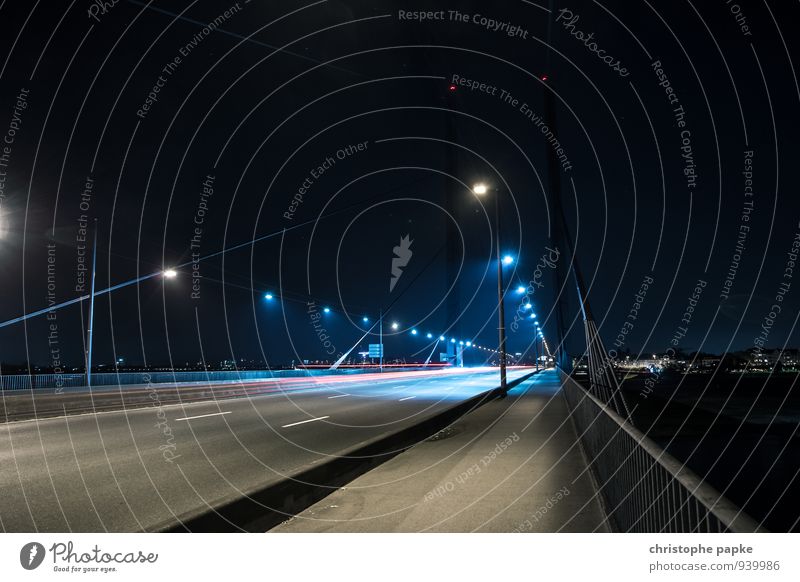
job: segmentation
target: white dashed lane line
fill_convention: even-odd
[[[186,421],[196,419],[223,415],[230,414],[232,412],[230,411],[223,412],[201,415],[189,417],[176,418],[175,421]]]
[[[399,399],[399,401],[403,401],[411,399],[416,398],[416,396],[410,396],[403,398]]]
[[[321,417],[313,418],[297,422],[288,424],[287,425],[283,425],[282,428],[287,428],[307,423],[317,421],[323,420],[331,417],[329,416],[325,416]]]

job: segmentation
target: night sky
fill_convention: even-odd
[[[182,264],[175,279],[155,277],[96,298],[95,363],[161,364],[255,358],[277,366],[304,359],[332,359],[314,324],[318,315],[336,352],[348,350],[383,309],[400,330],[386,341],[387,357],[426,358],[428,341],[409,334],[411,328],[496,346],[496,295],[491,196],[501,196],[502,251],[519,259],[505,271],[509,291],[507,321],[514,320],[518,286],[541,280],[532,301],[552,348],[559,342],[553,306],[560,300],[566,305],[569,353],[580,353],[583,327],[571,278],[563,289],[555,288],[552,265],[539,259],[553,254],[549,164],[555,155],[565,213],[595,318],[608,348],[625,328],[623,349],[662,353],[679,332],[678,348],[720,353],[753,347],[761,336],[766,347],[798,346],[799,268],[791,262],[800,235],[797,166],[800,93],[795,66],[800,56],[792,26],[800,17],[797,2],[655,1],[532,2],[239,1],[71,3],[7,1],[0,4],[0,297],[0,318],[4,321],[89,292],[93,225],[97,221],[97,290]],[[1,362],[50,365],[54,336],[68,365],[81,366],[88,301],[0,329]],[[509,352],[525,352],[533,339],[533,324],[527,319],[509,331]],[[408,234],[412,255],[391,292],[393,248]],[[469,189],[480,180],[496,188],[482,204]],[[544,132],[546,92],[552,92],[556,122]],[[562,245],[556,254],[565,266],[571,258]]]

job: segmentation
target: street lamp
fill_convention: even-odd
[[[168,279],[172,279],[176,277],[177,277],[177,271],[174,269],[169,269],[163,270],[163,276]]]
[[[500,245],[501,241],[500,228],[501,228],[499,208],[499,193],[495,188],[494,193],[494,223],[497,266],[498,304],[498,324],[500,383],[501,397],[505,396],[507,392],[506,363],[506,346],[505,327],[504,306],[503,302],[504,292],[503,277],[502,272],[503,264],[511,265],[515,259],[509,255],[501,257]],[[482,196],[488,193],[489,187],[484,183],[478,183],[473,186],[473,193],[478,196]]]

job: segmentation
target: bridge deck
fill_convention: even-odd
[[[510,391],[507,399],[489,402],[436,436],[402,453],[328,496],[299,515],[271,530],[275,532],[473,532],[576,532],[609,531],[609,527],[561,393],[556,371],[544,371]]]

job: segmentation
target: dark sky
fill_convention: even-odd
[[[48,255],[56,266],[51,288],[58,303],[77,296],[81,216],[98,223],[98,290],[192,260],[195,219],[203,218],[194,251],[203,256],[245,245],[200,263],[199,298],[192,296],[192,265],[181,268],[175,280],[150,279],[96,299],[96,363],[123,356],[129,363],[261,358],[277,365],[297,359],[328,358],[307,303],[333,309],[321,319],[335,349],[346,350],[363,334],[361,318],[390,307],[386,322],[398,321],[402,333],[387,340],[387,355],[403,358],[425,350],[425,340],[406,333],[411,328],[492,344],[496,333],[491,201],[483,208],[467,187],[482,179],[499,188],[504,251],[520,259],[505,272],[510,287],[540,279],[533,303],[552,345],[558,342],[553,307],[559,297],[567,306],[570,352],[577,352],[583,329],[572,284],[560,294],[548,265],[535,274],[555,221],[548,199],[548,162],[555,148],[535,121],[545,114],[545,92],[552,92],[556,113],[552,137],[560,142],[566,164],[556,165],[567,217],[595,317],[609,348],[627,322],[626,347],[662,352],[682,326],[679,348],[717,352],[750,348],[762,332],[767,346],[796,345],[800,284],[784,274],[800,220],[798,193],[798,41],[790,26],[800,17],[796,2],[557,2],[553,13],[546,1],[470,2],[157,2],[120,1],[103,12],[93,2],[37,3],[9,0],[0,5],[0,133],[15,132],[1,172],[0,317],[3,321],[48,306]],[[41,317],[0,329],[1,361],[50,363],[50,324],[67,363],[80,366],[87,303],[58,310],[55,321]],[[389,291],[393,249],[408,234],[413,253],[394,290]],[[533,326],[527,321],[509,335],[510,351],[524,351],[530,344]],[[453,264],[456,268],[457,320],[447,309]],[[705,283],[688,324],[682,319],[699,280]],[[449,88],[455,74],[486,89]],[[452,220],[458,256],[447,250],[447,220]],[[643,282],[653,278],[639,309],[629,316]],[[752,161],[752,196],[746,194],[745,160]],[[92,183],[89,205],[80,206],[88,178]],[[424,22],[400,13],[433,11]],[[305,181],[307,187],[293,212],[290,205]],[[514,294],[508,301],[509,323],[516,308]],[[156,100],[143,109],[154,88]]]

